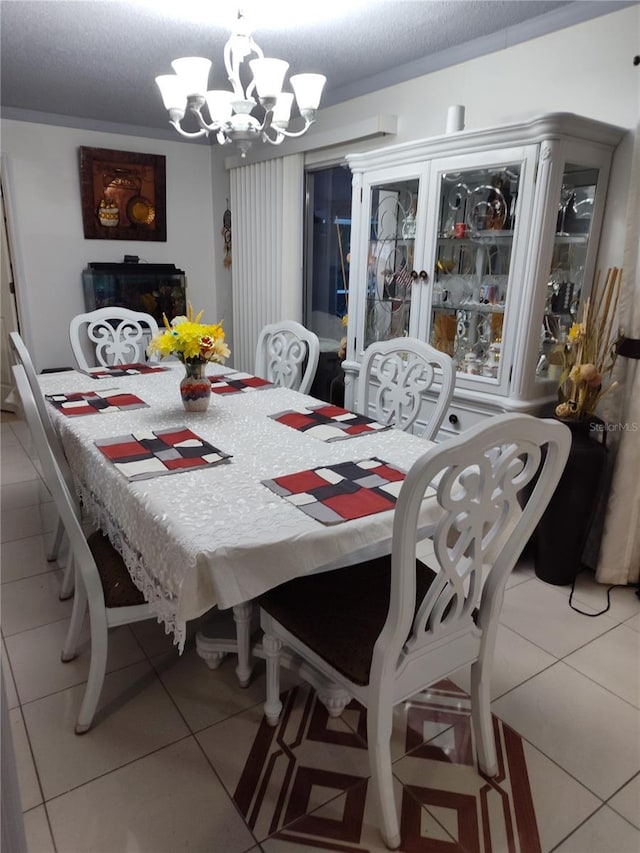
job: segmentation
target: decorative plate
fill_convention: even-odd
[[[489,185],[476,187],[471,194],[469,208],[467,216],[467,224],[473,233],[489,230],[501,230],[505,223],[507,214],[507,206],[503,195],[499,188]]]
[[[134,196],[128,202],[126,210],[127,216],[130,222],[135,225],[151,225],[155,219],[155,209],[149,200],[141,196]]]

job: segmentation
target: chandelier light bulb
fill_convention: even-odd
[[[176,74],[168,74],[155,77],[155,80],[160,90],[164,105],[167,110],[181,110],[184,115],[187,104],[187,97],[180,79]]]
[[[290,81],[295,93],[297,103],[300,110],[315,110],[318,108],[323,88],[326,82],[326,76],[312,73],[306,73],[292,76]]]
[[[235,98],[234,93],[224,90],[209,90],[205,96],[210,116],[214,124],[222,124],[231,119],[233,109],[232,102]]]
[[[291,111],[293,103],[294,97],[293,93],[281,92],[278,96],[275,106],[273,110],[272,125],[278,128],[285,128],[289,125]]]
[[[270,58],[259,58],[249,62],[256,86],[257,93],[260,98],[277,98],[281,91],[285,75],[289,67],[288,63],[282,60]]]
[[[187,96],[194,95],[204,96],[208,86],[208,78],[212,63],[207,59],[199,57],[186,57],[174,60],[171,64],[182,84],[184,90]]]

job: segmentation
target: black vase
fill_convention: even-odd
[[[572,444],[567,463],[555,492],[532,537],[535,572],[538,578],[550,584],[559,585],[570,585],[582,567],[582,556],[598,502],[607,460],[606,425],[601,419],[593,417],[581,420],[562,420],[572,431]]]

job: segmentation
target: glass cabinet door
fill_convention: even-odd
[[[418,214],[419,178],[410,178],[373,185],[371,189],[367,268],[367,285],[365,314],[364,347],[369,346],[372,342],[400,337],[409,333],[412,293],[412,286],[418,275],[415,269],[416,221]]]
[[[557,204],[557,217],[552,254],[551,266],[548,274],[544,313],[536,371],[536,380],[558,379],[561,371],[561,361],[558,350],[567,340],[570,326],[580,318],[586,264],[594,210],[594,203],[599,173],[599,168],[565,163],[560,194]]]
[[[451,356],[459,372],[494,379],[499,378],[502,349],[503,327],[512,264],[516,203],[521,188],[522,162],[518,160],[488,167],[442,172],[439,177],[436,251],[429,325],[429,343]]]

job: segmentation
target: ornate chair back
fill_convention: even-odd
[[[400,429],[407,430],[413,426],[421,413],[426,393],[431,390],[437,395],[434,408],[425,427],[421,430],[421,437],[432,440],[437,433],[451,401],[455,384],[455,369],[450,357],[431,346],[417,339],[407,337],[372,343],[365,351],[361,365],[358,389],[358,407],[362,414],[370,415],[382,423],[393,424]]]
[[[154,317],[149,314],[118,307],[109,307],[77,315],[71,320],[69,330],[70,342],[77,364],[81,370],[89,370],[91,367],[146,362],[146,349],[151,336],[158,332],[158,325]]]
[[[264,326],[258,338],[256,353],[256,375],[274,382],[276,385],[298,390],[303,393],[309,393],[314,380],[318,364],[320,347],[317,335],[295,321],[284,321]]]

